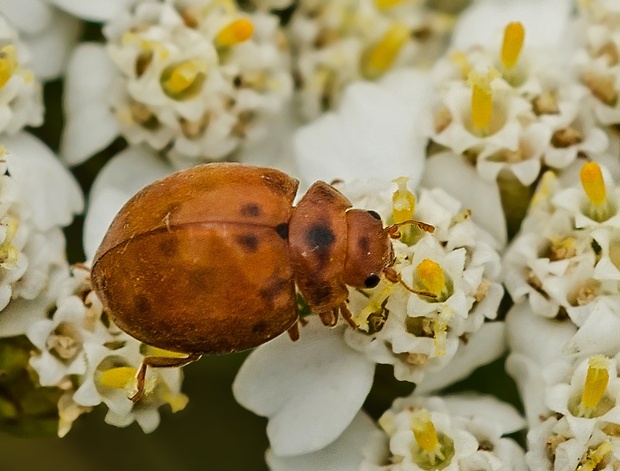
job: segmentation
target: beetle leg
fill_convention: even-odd
[[[353,320],[353,314],[352,314],[345,301],[340,307],[340,312],[343,318],[352,328],[356,329],[359,327],[357,323]]]
[[[192,353],[185,357],[180,358],[176,357],[150,357],[148,356],[143,359],[141,366],[136,379],[137,383],[136,385],[137,389],[136,393],[130,397],[130,400],[135,403],[144,395],[145,389],[145,383],[147,367],[161,368],[172,367],[181,367],[200,359],[201,355],[196,353]]]
[[[295,321],[295,323],[287,330],[288,334],[292,341],[295,341],[299,340],[300,336],[299,321]]]
[[[319,316],[324,325],[329,327],[333,327],[336,325],[338,318],[338,308],[326,311],[322,311],[318,313]]]
[[[408,286],[402,279],[399,273],[395,269],[391,267],[386,267],[388,268],[384,268],[383,273],[388,281],[394,283],[398,283],[412,293],[416,294],[420,296],[424,296],[434,298],[438,297],[434,294],[429,292],[416,290]]]
[[[384,228],[389,237],[396,239],[400,238],[401,234],[400,233],[399,228],[404,225],[413,225],[426,232],[433,233],[435,229],[435,227],[429,224],[425,223],[421,221],[413,220],[407,220],[402,222],[393,224]]]

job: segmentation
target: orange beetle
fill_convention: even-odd
[[[298,181],[277,170],[232,163],[213,163],[199,166],[173,174],[144,188],[129,200],[113,221],[93,260],[92,279],[94,289],[117,325],[132,336],[149,345],[186,354],[186,358],[146,357],[140,370],[135,401],[142,393],[146,366],[181,366],[197,359],[203,354],[219,354],[247,349],[261,344],[288,330],[294,339],[298,336],[296,286],[312,311],[318,314],[326,325],[335,325],[339,312],[351,325],[356,326],[347,307],[348,287],[371,288],[378,284],[383,273],[391,281],[403,283],[391,266],[393,259],[390,237],[398,237],[398,224],[384,228],[377,212],[354,209],[348,199],[330,185],[320,182],[314,184],[296,206],[292,206],[298,187]],[[433,228],[423,223],[409,221],[429,231]]]

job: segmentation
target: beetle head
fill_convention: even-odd
[[[348,244],[344,270],[344,282],[350,286],[360,288],[371,288],[377,285],[385,268],[391,265],[393,259],[392,246],[389,233],[384,229],[380,216],[373,211],[353,209],[346,212],[348,235]]]

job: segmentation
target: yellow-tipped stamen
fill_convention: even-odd
[[[386,10],[393,7],[394,6],[404,3],[405,0],[375,0],[375,5],[381,10]]]
[[[100,373],[98,377],[98,382],[103,386],[118,389],[125,389],[129,385],[135,382],[137,373],[137,369],[129,366],[125,366],[121,367],[117,367],[106,370]]]
[[[253,22],[246,18],[241,18],[234,21],[219,31],[215,38],[215,45],[220,48],[229,47],[243,42],[252,37],[254,30]]]
[[[486,74],[482,74],[475,72],[469,73],[468,82],[472,86],[471,107],[471,119],[473,127],[480,131],[485,132],[489,126],[493,112],[493,95],[491,87],[491,82],[499,76],[497,70],[491,70]]]
[[[4,86],[14,74],[18,67],[17,58],[17,53],[16,49],[14,45],[6,45],[0,49],[0,88],[4,87]]]
[[[600,166],[594,162],[586,162],[583,166],[580,172],[580,177],[583,188],[588,198],[593,205],[600,206],[606,202],[606,189]]]
[[[179,412],[185,408],[189,401],[189,397],[182,393],[173,393],[168,390],[162,393],[162,399],[169,404],[173,413]]]
[[[433,423],[431,419],[431,414],[425,409],[421,409],[413,414],[411,422],[411,427],[416,441],[419,447],[426,452],[431,453],[435,453],[439,451],[439,440]]]
[[[583,459],[581,464],[576,468],[576,471],[594,471],[597,469],[603,469],[598,465],[601,465],[607,458],[612,451],[612,447],[609,441],[605,441],[596,448],[588,451]]]
[[[393,217],[394,223],[399,223],[413,219],[416,201],[415,195],[407,188],[408,177],[400,177],[392,181],[398,185],[398,189],[394,192],[392,197]]]
[[[590,358],[586,378],[579,408],[579,416],[591,417],[594,412],[603,398],[606,392],[609,380],[609,374],[608,370],[610,363],[610,359],[602,355],[598,355]]]
[[[524,33],[525,33],[523,25],[519,22],[511,22],[505,27],[501,53],[501,61],[503,66],[507,68],[511,68],[515,66],[517,62],[521,52],[524,40]]]
[[[428,292],[436,296],[439,296],[446,286],[445,274],[441,266],[432,260],[428,259],[424,259],[416,268],[417,282],[420,291]]]
[[[410,37],[411,31],[405,24],[398,23],[391,26],[380,40],[363,54],[361,61],[361,69],[364,76],[369,79],[375,79],[379,77],[388,70],[396,58],[398,54]]]
[[[184,99],[193,97],[198,91],[206,77],[207,67],[205,61],[198,59],[181,62],[166,69],[162,74],[162,87],[166,94],[175,99]]]
[[[450,59],[459,70],[461,78],[464,80],[468,78],[470,73],[471,73],[472,69],[469,59],[466,54],[460,51],[455,51],[450,54]]]
[[[439,314],[437,318],[433,323],[433,329],[435,353],[434,355],[438,357],[446,354],[447,340],[447,336],[448,326],[450,321],[453,316],[453,312],[449,310],[444,310]]]

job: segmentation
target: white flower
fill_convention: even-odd
[[[80,18],[90,21],[102,22],[111,20],[118,15],[131,4],[136,2],[136,0],[108,0],[101,2],[97,1],[69,0],[46,0],[50,3]]]
[[[70,50],[75,44],[81,31],[81,24],[79,20],[56,8],[45,0],[32,0],[28,2],[16,2],[12,0],[0,0],[0,11],[12,26],[19,31],[20,37],[28,47],[31,57],[30,66],[38,78],[42,80],[48,80],[56,78],[63,73]]]
[[[144,0],[105,26],[104,32],[108,41],[105,53],[93,51],[99,46],[87,45],[91,53],[78,49],[69,69],[66,102],[68,129],[63,139],[63,153],[70,163],[80,162],[106,145],[119,133],[132,144],[144,143],[168,156],[176,167],[186,167],[197,163],[227,158],[247,145],[267,137],[269,125],[283,108],[291,93],[292,83],[277,18],[266,13],[243,14],[232,4],[221,4],[208,0],[186,4],[180,0],[175,2],[152,2]],[[102,130],[91,126],[102,119]]]
[[[0,16],[0,39],[2,43],[0,62],[0,133],[14,135],[27,125],[34,126],[42,125],[43,118],[43,111],[41,91],[41,85],[30,68],[30,54],[27,48],[20,40],[16,31],[10,27],[6,20]]]
[[[31,318],[38,318],[45,314],[46,290],[57,270],[66,267],[65,242],[61,227],[70,223],[75,213],[81,212],[83,203],[82,195],[77,183],[52,152],[33,136],[23,133],[4,140],[8,147],[0,160],[0,215],[2,264],[0,270],[0,305],[5,311],[0,314],[0,337],[19,335],[26,332]],[[16,303],[18,298],[33,301]]]

